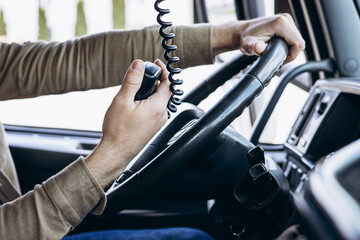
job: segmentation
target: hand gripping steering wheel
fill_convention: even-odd
[[[287,56],[288,52],[288,47],[284,40],[276,37],[269,42],[266,50],[227,94],[221,99],[206,113],[192,104],[182,104],[177,114],[159,131],[139,154],[130,162],[125,171],[111,186],[105,193],[108,199],[107,205],[104,211],[103,215],[108,215],[116,213],[126,208],[131,204],[185,166],[196,154],[207,146],[211,140],[215,138],[236,118],[244,111],[262,91],[267,86],[274,75],[280,68]],[[245,66],[239,66],[240,69]]]

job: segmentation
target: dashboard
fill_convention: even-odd
[[[319,161],[322,161],[330,156],[337,150],[360,137],[360,113],[359,109],[360,103],[360,81],[357,79],[328,79],[326,80],[319,80],[312,88],[308,99],[298,116],[284,145],[286,153],[286,160],[283,165],[283,171],[289,182],[291,191],[295,193],[300,191],[309,178],[308,174],[315,166]]]
[[[280,165],[284,174],[287,179],[279,179],[281,189],[280,193],[288,193],[287,182],[289,183],[290,193],[292,201],[296,205],[295,201],[311,180],[310,174],[321,161],[327,161],[334,152],[360,137],[360,79],[327,79],[317,81],[312,88],[308,99],[300,112],[282,149],[272,152],[264,148],[267,157],[271,158]],[[157,189],[163,195],[159,194],[160,199],[165,199],[165,195],[172,198],[165,211],[168,215],[178,214],[181,208],[181,214],[196,213],[208,215],[208,211],[216,223],[227,224],[241,216],[246,216],[239,219],[245,222],[249,221],[248,213],[238,205],[242,195],[240,184],[235,190],[237,199],[229,198],[220,198],[229,192],[233,193],[232,189],[224,187],[232,187],[248,167],[246,157],[247,148],[254,147],[244,145],[247,141],[237,134],[232,128],[227,128],[213,143],[206,146],[207,154],[195,156],[199,161],[190,166],[186,171],[178,173]],[[25,184],[23,190],[31,189],[35,184],[52,175],[58,169],[68,164],[80,154],[86,155],[99,141],[99,134],[84,134],[68,132],[64,137],[64,131],[59,132],[56,136],[49,134],[43,129],[38,129],[36,133],[30,128],[27,133],[24,128],[19,129],[13,126],[7,126],[7,137],[15,158],[21,160],[16,162],[21,181]],[[350,170],[346,169],[346,174],[338,173],[342,176],[340,184],[360,203],[358,185],[359,167]],[[289,198],[287,194],[283,194],[272,202],[278,203],[272,217],[282,223],[286,223],[289,218],[287,211],[282,215]],[[137,218],[149,216],[149,209],[153,209],[153,202],[148,201],[149,206],[137,206]],[[277,227],[277,222],[271,225],[267,218],[261,217],[265,230],[271,232]],[[188,120],[189,124],[184,126],[169,142],[173,141],[187,130],[195,121]],[[266,167],[273,172],[271,161],[266,161]],[[255,232],[259,231],[259,224],[253,224],[256,228],[247,230]],[[205,202],[200,200],[212,198],[218,200]],[[261,182],[261,194],[264,188]],[[195,196],[197,201],[191,201]],[[71,139],[67,135],[74,135]],[[27,159],[26,163],[20,159]],[[144,210],[141,215],[139,209]],[[34,156],[34,160],[28,157]],[[63,145],[56,143],[60,141]],[[240,148],[245,146],[246,150]],[[240,232],[243,230],[240,225]]]

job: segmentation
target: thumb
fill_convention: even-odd
[[[260,55],[265,51],[266,47],[266,45],[264,41],[258,41],[260,40],[256,41],[253,45],[253,48],[254,52],[256,55]]]
[[[242,49],[243,52],[248,55],[261,55],[264,51],[266,47],[266,46],[265,42],[257,39],[246,39],[248,40],[244,41],[244,45]]]
[[[125,74],[123,82],[119,92],[119,95],[123,97],[128,101],[133,101],[137,91],[139,90],[142,83],[142,81],[145,69],[145,65],[143,61],[141,60],[134,60],[127,71],[127,73]]]

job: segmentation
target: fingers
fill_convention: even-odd
[[[168,79],[169,72],[168,71],[166,68],[166,65],[160,60],[156,60],[155,63],[156,64],[160,67],[162,68],[162,73],[160,81],[161,81],[157,88],[156,92],[154,95],[154,97],[159,98],[162,100],[160,101],[167,103],[171,96],[170,86],[170,82]]]
[[[142,81],[145,69],[145,65],[143,61],[141,60],[134,60],[130,66],[126,74],[125,75],[121,88],[118,94],[120,96],[126,101],[130,101],[133,102],[136,93],[140,88]]]
[[[301,37],[299,32],[298,32],[297,27],[295,23],[293,18],[292,18],[290,14],[286,13],[280,15],[284,16],[289,22],[299,34],[300,38]]]
[[[277,36],[282,38],[286,41],[289,46],[289,52],[285,63],[294,60],[299,53],[305,49],[305,43],[292,18],[289,14],[281,14],[270,17],[259,18],[243,22],[239,22],[239,27],[242,23],[241,39],[240,44],[240,48],[245,54],[252,55],[261,55],[266,48],[267,43],[272,37]]]
[[[275,35],[282,37],[286,41],[290,48],[288,56],[286,60],[285,59],[285,63],[289,62],[295,59],[298,54],[305,49],[305,42],[301,36],[300,32],[297,29],[293,20],[289,14],[281,14],[275,21]]]
[[[167,104],[169,100],[171,95],[170,88],[170,81],[168,80],[168,76],[169,72],[167,71],[166,66],[164,63],[159,60],[156,60],[155,63],[156,64],[162,69],[162,74],[160,78],[160,82],[156,88],[156,92],[148,98],[146,104],[150,104],[152,108],[153,113],[157,116],[159,117],[159,123],[162,125],[166,123],[168,117],[167,110]]]
[[[169,73],[166,67],[166,66],[161,60],[157,59],[156,61],[155,59],[155,64],[158,65],[161,69],[162,67],[162,73],[160,81],[162,81],[160,82],[164,81],[168,80],[168,77]]]

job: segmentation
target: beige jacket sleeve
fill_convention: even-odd
[[[15,166],[7,142],[5,138],[5,131],[1,122],[0,123],[0,202],[5,203],[13,200],[19,197],[21,193],[20,187]]]
[[[163,50],[161,46],[161,38],[158,33],[158,26],[153,26],[140,30],[107,32],[88,36],[62,43],[34,42],[27,42],[21,45],[0,43],[0,100],[34,97],[40,95],[55,94],[107,87],[121,84],[125,72],[132,61],[138,58],[146,61],[153,61],[158,58],[163,59]],[[211,25],[195,25],[190,27],[179,26],[171,30],[176,33],[175,44],[179,47],[176,53],[181,59],[179,66],[183,68],[204,64],[212,63],[213,59],[211,47]]]
[[[33,190],[13,201],[2,205],[0,209],[0,239],[14,240],[29,239],[61,239],[77,226],[91,210],[98,214],[102,211],[106,203],[105,196],[100,186],[93,177],[86,165],[83,158],[79,159],[57,174],[49,179],[41,185],[37,185]]]
[[[0,100],[32,97],[49,94],[59,94],[68,92],[107,87],[121,84],[124,73],[133,59],[138,58],[151,61],[162,57],[163,53],[157,27],[150,27],[143,30],[110,32],[93,35],[62,43],[30,42],[22,44],[12,44],[0,43]],[[94,213],[99,214],[105,205],[106,200],[104,193],[87,168],[82,157],[73,164],[41,185],[36,186],[34,190],[25,195],[5,204],[0,207],[0,239],[60,239],[81,222],[88,212],[95,208]],[[180,66],[184,68],[197,65],[212,63],[213,59],[211,48],[211,25],[197,25],[190,27],[177,27],[172,30],[176,33],[177,54],[181,59]],[[9,174],[3,171],[4,178]]]

